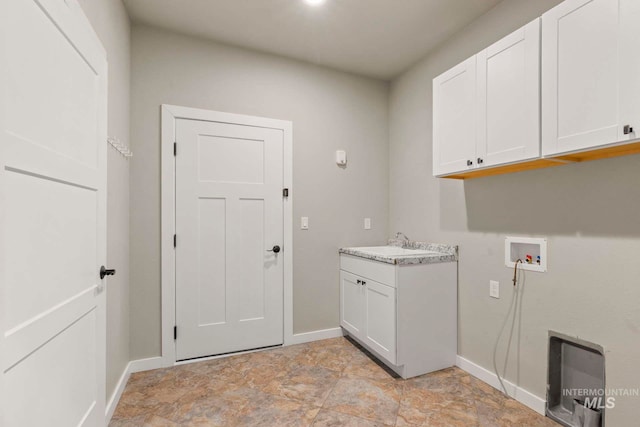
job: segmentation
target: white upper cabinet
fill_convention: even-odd
[[[540,20],[539,18],[497,42],[477,55],[477,157],[475,161],[478,166],[491,166],[536,158],[540,156]]]
[[[638,0],[566,0],[542,16],[542,151],[544,156],[569,152],[637,138],[635,133],[624,126],[640,127],[639,88],[639,66],[640,32],[637,22],[640,17],[640,6]]]
[[[620,121],[619,132],[622,131],[621,141],[634,140],[640,138],[640,24],[640,0],[620,0],[619,10],[620,40],[619,44],[620,60],[620,79],[621,83],[619,92],[620,110]],[[625,125],[631,126],[634,130],[627,134],[623,133]]]
[[[536,158],[540,155],[540,20],[537,19],[433,80],[433,161],[434,175],[439,176]]]
[[[476,60],[474,56],[439,76],[433,80],[433,170],[434,175],[442,175],[469,169],[475,167],[476,147]]]

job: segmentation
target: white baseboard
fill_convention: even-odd
[[[162,368],[162,358],[158,356],[159,357],[154,357],[136,360],[129,362],[130,368],[130,373],[133,373],[150,370]]]
[[[542,415],[545,415],[546,400],[537,396],[530,392],[508,381],[503,379],[504,384],[509,396]],[[484,368],[458,355],[457,357],[456,364],[459,368],[497,389],[502,391],[499,381],[495,373]]]
[[[344,336],[342,328],[338,327],[337,328],[333,328],[302,333],[292,335],[290,339],[284,345],[292,345],[327,339],[340,337]]]
[[[108,401],[106,407],[105,415],[106,419],[106,424],[108,425],[113,415],[128,381],[132,373],[156,369],[160,368],[162,359],[159,357],[150,358],[130,361],[126,366],[121,375],[114,391]]]
[[[130,371],[131,361],[126,366],[121,375],[119,379],[115,389],[108,401],[106,407],[106,425],[108,425],[113,415],[127,383],[130,376]]]

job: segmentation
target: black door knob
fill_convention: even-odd
[[[280,246],[276,245],[271,249],[266,251],[270,252],[279,253],[281,249]]]
[[[477,162],[478,164],[482,164],[483,163],[483,159],[481,158],[477,158]]]
[[[115,269],[106,269],[105,266],[101,266],[99,275],[100,277],[100,279],[104,279],[105,276],[111,276],[115,275],[116,271]]]
[[[471,160],[467,160],[467,166],[469,166],[473,165],[473,162]]]

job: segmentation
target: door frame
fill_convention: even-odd
[[[293,214],[293,202],[292,190],[293,182],[293,155],[292,122],[283,120],[221,112],[166,104],[161,104],[161,312],[162,316],[161,327],[161,356],[163,368],[176,365],[176,343],[174,339],[173,329],[175,325],[176,262],[173,237],[175,233],[175,166],[174,146],[176,131],[176,120],[187,119],[234,124],[283,130],[283,187],[289,189],[289,196],[283,199],[283,270],[283,310],[283,334],[285,346],[293,343]]]

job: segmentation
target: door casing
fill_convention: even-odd
[[[283,162],[283,176],[284,188],[289,189],[289,196],[283,198],[284,233],[283,237],[284,299],[284,346],[293,344],[293,268],[292,264],[293,252],[293,203],[292,178],[293,174],[292,137],[292,122],[281,120],[163,104],[161,108],[161,301],[162,312],[161,333],[161,356],[163,368],[176,365],[176,349],[174,337],[175,315],[176,270],[174,245],[175,223],[175,164],[174,147],[176,131],[176,119],[186,119],[227,123],[276,129],[282,130],[284,139]]]

